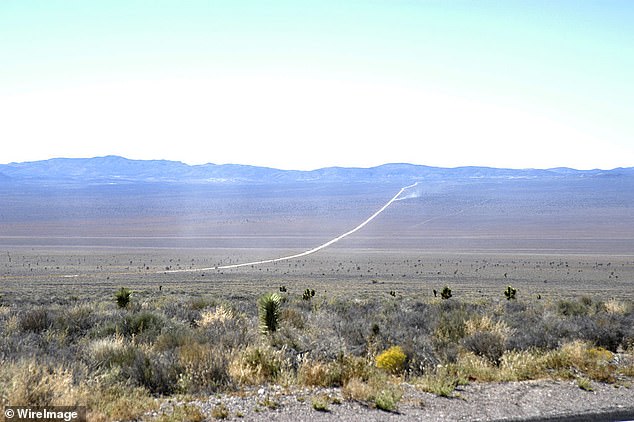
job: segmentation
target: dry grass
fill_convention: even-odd
[[[234,318],[235,318],[235,312],[231,309],[223,305],[219,305],[212,311],[209,310],[201,312],[200,318],[195,321],[197,326],[203,328],[207,328],[217,323],[223,323]]]
[[[251,277],[264,273],[265,268],[213,274],[213,284],[210,275],[184,273],[183,278],[158,274],[152,283],[132,274],[134,297],[127,309],[118,309],[112,295],[121,282],[99,281],[88,274],[80,297],[65,297],[63,288],[50,300],[32,284],[19,285],[25,296],[10,306],[0,306],[0,379],[3,404],[21,400],[37,403],[86,403],[91,420],[134,420],[163,399],[185,394],[202,396],[252,385],[272,384],[343,388],[346,398],[393,411],[400,400],[398,383],[405,380],[437,395],[455,396],[455,386],[469,382],[512,381],[547,378],[574,380],[590,389],[595,382],[619,382],[634,375],[631,342],[634,337],[632,304],[626,299],[578,298],[569,290],[561,296],[539,299],[522,296],[531,290],[522,286],[517,301],[505,301],[500,290],[487,297],[489,285],[480,296],[474,292],[480,285],[467,291],[452,281],[455,270],[464,271],[475,263],[448,259],[429,262],[422,258],[393,256],[379,262],[355,258],[344,262],[318,261],[317,257],[283,265],[272,265],[258,284]],[[259,334],[257,298],[267,291],[276,291],[283,282],[287,289],[280,304],[279,327],[273,334]],[[455,297],[441,301],[408,278],[413,274],[424,279],[429,274],[441,281],[432,286],[450,285]],[[478,275],[511,270],[511,262],[477,262]],[[563,262],[516,261],[513,265],[531,267],[539,265],[569,271]],[[301,299],[304,288],[317,291],[310,303]],[[576,262],[576,269],[588,270],[591,266]],[[597,275],[602,267],[593,263],[592,272]],[[305,274],[299,282],[292,282],[296,274]],[[310,277],[306,274],[319,268],[323,271]],[[380,272],[395,271],[394,279]],[[171,418],[187,417],[177,411]],[[392,290],[399,291],[396,298],[387,293]],[[155,284],[164,283],[160,291]]]
[[[283,379],[283,374],[289,371],[288,364],[285,360],[281,351],[273,349],[267,346],[250,346],[236,355],[229,365],[228,372],[232,379],[239,384],[256,385],[267,383],[272,383]]]
[[[40,363],[33,359],[29,359],[13,364],[3,365],[2,371],[10,380],[6,395],[6,403],[25,404],[39,407],[68,405],[73,406],[81,405],[86,399],[85,395],[73,382],[73,375],[71,370],[58,365],[52,366]]]

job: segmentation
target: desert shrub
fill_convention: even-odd
[[[181,346],[178,351],[179,366],[181,371],[179,382],[179,390],[183,392],[194,393],[215,391],[229,384],[230,379],[228,371],[230,356],[230,352],[219,348],[211,348],[207,346],[196,343],[189,343]]]
[[[276,332],[279,322],[282,300],[282,297],[276,293],[271,293],[260,297],[258,301],[258,305],[260,328],[261,333],[265,334]]]
[[[345,384],[342,390],[343,397],[348,400],[353,400],[361,402],[368,402],[372,400],[374,392],[368,383],[358,378],[352,378]]]
[[[222,403],[221,403],[214,406],[211,413],[212,417],[216,419],[227,419],[229,416],[229,411],[227,407]],[[201,421],[205,419],[203,414],[201,419]],[[187,419],[190,420],[192,419]]]
[[[404,367],[409,375],[421,374],[425,367],[434,366],[438,363],[432,344],[433,323],[437,317],[433,313],[438,311],[438,306],[430,306],[424,303],[416,302],[412,304],[401,303],[391,304],[387,303],[376,312],[372,320],[376,320],[376,330],[372,329],[368,336],[378,351],[386,348],[394,344],[399,344],[407,357]]]
[[[158,353],[150,351],[146,346],[135,344],[120,336],[115,336],[111,338],[93,340],[87,348],[87,358],[91,367],[101,373],[108,375],[107,379],[115,381],[129,382],[134,386],[144,387],[151,393],[155,395],[166,395],[174,393],[177,387],[178,375],[180,371],[178,363],[170,353]]]
[[[416,380],[416,385],[422,390],[443,397],[452,397],[455,389],[459,383],[459,377],[454,373],[448,371],[446,367],[440,366],[435,371],[431,371],[425,374]]]
[[[73,383],[73,375],[70,370],[58,365],[53,366],[33,360],[23,360],[2,369],[11,375],[11,381],[5,393],[6,395],[7,403],[43,407],[58,405],[71,406],[79,404],[81,397],[80,393]]]
[[[123,367],[131,365],[136,355],[135,346],[126,341],[122,336],[116,336],[94,340],[90,343],[86,349],[86,356],[92,368],[99,369],[109,369],[115,367]]]
[[[327,363],[309,360],[303,361],[298,370],[298,380],[302,385],[322,387],[334,387],[342,385],[342,367],[335,362],[327,362]]]
[[[316,396],[311,399],[311,404],[313,409],[317,411],[325,412],[329,411],[328,407],[329,401],[328,396],[324,394],[318,396]]]
[[[578,323],[579,327],[579,338],[590,341],[597,346],[602,347],[614,352],[624,343],[626,326],[623,325],[624,319],[621,315],[601,313],[595,315],[591,318],[580,318],[584,324]]]
[[[263,346],[259,347],[249,346],[232,359],[229,365],[229,374],[234,381],[240,384],[247,384],[256,385],[269,382],[274,382],[285,368],[285,364],[282,353],[271,348]]]
[[[154,340],[161,332],[166,323],[165,318],[161,315],[151,311],[142,311],[136,313],[124,315],[117,325],[117,332],[127,337],[135,336],[138,339]]]
[[[565,316],[587,316],[590,312],[590,305],[587,300],[583,301],[562,299],[557,302],[557,308],[560,315]]]
[[[374,399],[374,403],[377,408],[384,411],[393,412],[397,410],[398,404],[401,399],[403,394],[401,388],[391,384],[389,384],[379,390]]]
[[[526,351],[511,351],[507,352],[503,355],[500,363],[501,381],[521,381],[541,378],[546,375],[544,361],[541,353],[536,350]]]
[[[87,397],[88,416],[86,420],[93,421],[104,421],[117,420],[124,421],[140,420],[143,415],[150,410],[155,410],[157,407],[157,402],[148,394],[147,390],[141,387],[133,387],[117,383],[113,385],[96,384],[91,386],[92,392]]]
[[[440,304],[437,317],[437,321],[434,332],[434,336],[452,341],[458,341],[467,335],[466,326],[466,322],[478,315],[477,308],[473,305],[455,301],[445,301]]]
[[[126,308],[129,306],[131,298],[131,291],[123,287],[120,288],[120,289],[116,291],[115,296],[115,300],[119,308]]]
[[[506,322],[502,319],[495,321],[490,315],[477,315],[465,321],[465,334],[470,335],[480,332],[487,332],[496,334],[502,337],[504,340],[514,333],[514,329],[510,328]]]
[[[72,337],[79,337],[85,335],[94,325],[96,321],[94,314],[94,308],[86,304],[82,305],[75,305],[64,312],[60,312],[53,325],[57,329],[65,332]]]
[[[395,411],[399,402],[402,397],[402,390],[397,386],[390,383],[384,376],[376,375],[367,380],[357,378],[352,378],[343,386],[342,391],[343,396],[348,400],[354,400],[385,411]]]
[[[316,348],[321,354],[320,358],[329,359],[335,359],[340,354],[360,356],[365,356],[368,351],[368,345],[373,326],[376,322],[374,318],[381,312],[380,304],[373,300],[357,300],[353,301],[340,299],[335,299],[320,308],[317,315],[311,315],[311,321],[313,325],[328,333],[328,338],[320,336],[316,341]]]
[[[613,298],[611,298],[602,304],[603,311],[609,314],[624,315],[629,314],[631,306],[626,303]]]
[[[487,331],[477,331],[462,340],[462,343],[465,348],[477,355],[485,358],[496,365],[498,365],[505,349],[503,336],[498,333]]]
[[[376,366],[381,369],[385,370],[390,373],[395,374],[401,373],[404,369],[405,362],[407,357],[403,350],[400,346],[393,346],[379,354],[376,358]]]
[[[456,362],[437,368],[436,373],[440,378],[454,379],[455,385],[463,384],[469,381],[487,382],[498,381],[500,376],[500,369],[488,359],[468,351],[462,351],[456,361]],[[438,387],[442,387],[441,383]]]
[[[546,313],[542,314],[530,309],[525,310],[527,311],[510,314],[506,314],[504,319],[509,325],[512,330],[506,341],[506,347],[510,350],[530,350],[534,349],[549,350],[557,348],[563,337],[567,335],[561,316]]]
[[[197,296],[199,297],[193,297],[189,302],[189,309],[196,311],[200,311],[206,309],[204,308],[210,307],[215,305],[215,300],[212,299],[207,297],[201,296]]]
[[[200,309],[192,309],[189,303],[183,301],[171,300],[170,301],[161,305],[160,309],[166,318],[188,325],[195,325],[196,320],[200,319],[201,313]]]
[[[53,321],[48,310],[41,308],[34,308],[26,311],[19,315],[19,329],[25,332],[29,331],[31,332],[38,333],[51,328]]]
[[[566,374],[571,378],[573,373],[581,372],[593,380],[601,382],[612,383],[616,381],[616,366],[612,363],[613,355],[610,351],[602,348],[592,347],[590,343],[578,340],[563,344],[558,350],[551,351],[544,356],[545,364],[547,368],[558,371],[561,374]]]
[[[214,311],[208,310],[200,312],[200,317],[195,321],[195,325],[202,328],[207,328],[212,325],[218,323],[223,323],[236,317],[233,310],[225,305],[220,305],[215,307]]]
[[[306,323],[305,319],[302,314],[298,309],[294,308],[284,308],[281,313],[281,320],[289,324],[293,327],[297,329],[301,330],[305,328]]]
[[[229,349],[235,349],[242,348],[247,345],[256,343],[257,339],[257,332],[254,321],[246,320],[242,318],[237,318],[228,320],[221,324],[215,324],[205,329],[203,333],[206,342],[214,347],[219,347]]]
[[[165,354],[152,353],[141,348],[137,347],[133,349],[133,359],[130,365],[121,367],[121,376],[136,386],[145,387],[152,395],[171,395],[177,391],[179,378],[180,369],[178,363],[173,355],[169,353]]]
[[[157,337],[152,346],[155,351],[161,352],[176,349],[187,344],[198,342],[199,339],[194,330],[187,326],[177,326],[168,330],[163,330],[159,336]]]

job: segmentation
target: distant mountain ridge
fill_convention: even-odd
[[[57,158],[39,161],[6,164],[0,165],[0,183],[30,182],[34,183],[49,182],[74,184],[115,183],[149,183],[153,182],[178,183],[266,183],[316,182],[407,182],[421,180],[466,179],[558,178],[567,177],[634,176],[634,167],[620,168],[609,170],[577,170],[568,168],[538,169],[513,169],[482,167],[468,167],[446,168],[400,163],[386,164],[370,168],[330,167],[310,171],[288,170],[237,164],[215,164],[189,165],[178,161],[160,160],[133,160],[118,156],[105,156],[90,158]]]

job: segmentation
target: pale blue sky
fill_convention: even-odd
[[[142,159],[168,158],[189,163],[238,163],[307,170],[331,165],[368,167],[388,162],[407,162],[440,166],[481,165],[518,168],[568,166],[578,168],[610,168],[634,164],[634,1],[511,1],[370,0],[364,1],[106,1],[4,0],[0,2],[0,130],[3,148],[0,163],[62,157],[85,157],[113,154]]]

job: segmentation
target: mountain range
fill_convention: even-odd
[[[375,183],[396,182],[400,183],[423,180],[452,180],[536,178],[557,179],[599,177],[634,177],[634,167],[620,168],[609,170],[579,170],[568,168],[536,169],[514,169],[483,167],[467,167],[445,168],[401,163],[384,165],[368,168],[330,167],[309,171],[287,170],[236,164],[215,164],[189,165],[178,161],[160,160],[133,160],[118,156],[106,156],[91,158],[57,158],[39,161],[4,164],[0,164],[0,183],[6,184],[25,183],[86,184],[157,183],[227,184],[238,183],[277,183],[314,182],[370,182]]]

